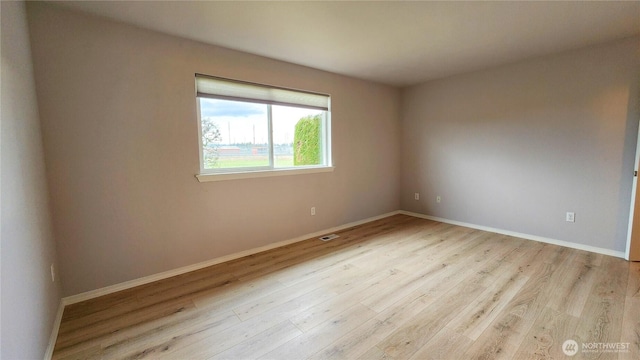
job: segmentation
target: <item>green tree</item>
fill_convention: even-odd
[[[294,142],[294,165],[317,165],[321,163],[321,114],[302,117],[295,125]]]
[[[204,161],[206,168],[214,168],[216,165],[219,158],[218,143],[222,140],[220,131],[218,127],[214,122],[212,118],[207,117],[202,119],[202,141]]]

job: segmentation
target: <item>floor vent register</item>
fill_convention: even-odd
[[[339,237],[339,235],[334,234],[330,234],[320,237],[319,239],[323,241],[329,241]]]

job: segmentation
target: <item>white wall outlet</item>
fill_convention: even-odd
[[[414,198],[415,200],[419,200],[420,194],[416,192],[415,194],[414,192]]]
[[[55,268],[53,264],[51,264],[50,269],[52,282],[55,282]]]
[[[441,203],[441,196],[438,195],[436,198],[436,202],[439,203]]]
[[[315,207],[311,207],[311,211],[310,212],[312,216],[316,215],[316,209]]]
[[[566,221],[569,222],[575,222],[575,213],[573,212],[567,212],[566,215]]]

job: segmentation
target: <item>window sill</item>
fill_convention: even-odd
[[[251,178],[255,178],[279,176],[297,175],[328,172],[333,172],[334,168],[332,165],[327,167],[322,167],[299,169],[283,169],[259,171],[252,171],[225,173],[221,173],[201,174],[195,175],[199,182],[221,181],[230,180]]]

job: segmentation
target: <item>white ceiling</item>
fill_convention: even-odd
[[[401,1],[313,2],[193,2],[189,1],[167,2],[145,1],[141,2],[81,1],[57,3],[69,8],[86,12],[166,33],[315,68],[397,86],[411,85],[433,79],[513,62],[526,58],[558,52],[640,34],[640,2],[405,2]]]

